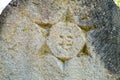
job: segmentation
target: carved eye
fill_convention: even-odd
[[[115,4],[119,7],[120,7],[120,0],[114,0]]]

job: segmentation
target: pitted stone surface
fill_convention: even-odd
[[[64,14],[66,10],[66,6],[64,2],[65,1],[59,0],[33,0],[35,1],[31,0],[29,2],[29,4],[26,9],[26,12],[29,17],[35,22],[38,24],[53,24],[57,22],[61,19]]]
[[[2,28],[2,32],[1,33],[2,39],[9,43],[10,43],[15,46],[12,48],[18,51],[22,51],[21,50],[26,53],[30,54],[34,54],[38,52],[41,47],[44,43],[45,42],[45,38],[42,33],[44,30],[45,32],[45,30],[41,28],[37,25],[33,23],[30,22],[29,19],[25,18],[22,18],[22,21],[20,18],[20,21],[15,23],[14,20],[9,20],[12,18],[8,18],[6,22],[8,23],[4,24],[5,27]],[[15,24],[13,25],[7,25],[9,24]]]
[[[78,53],[83,47],[85,43],[84,34],[80,28],[76,25],[72,23],[66,22],[68,23],[63,22],[59,22],[50,29],[50,34],[48,38],[47,43],[49,46],[54,55],[59,58],[64,59],[68,59],[73,57],[77,55]]]
[[[55,57],[51,55],[45,55],[47,56],[43,56],[36,58],[37,59],[33,62],[33,66],[34,72],[40,74],[38,75],[42,75],[40,76],[45,80],[63,80],[64,76],[63,71],[63,63]]]
[[[120,9],[114,5],[113,0],[13,0],[6,8],[0,16],[0,80],[119,80],[120,59],[119,55],[120,49],[119,51],[120,39],[119,37],[120,33],[119,22],[120,18],[119,17]],[[89,53],[90,51],[90,55],[82,55],[84,54]]]
[[[0,80],[29,80],[31,79],[31,75],[30,71],[31,73],[30,65],[28,60],[28,56],[25,56],[27,55],[21,52],[23,51],[19,52],[21,51],[18,52],[13,49],[11,49],[11,45],[10,44],[3,41],[0,41],[0,45],[1,43],[0,48]]]
[[[75,58],[74,58],[70,60],[65,62],[65,69],[64,70],[66,74],[65,80],[107,80],[107,78],[105,78],[107,74],[104,73],[106,73],[104,69],[105,68],[100,68],[104,66],[100,66],[102,65],[98,64],[98,61],[99,60],[88,57],[77,57]]]
[[[94,23],[95,19],[94,18],[92,15],[93,12],[95,12],[94,9],[95,9],[95,5],[94,4],[93,6],[94,2],[91,3],[90,1],[82,0],[69,0],[68,3],[69,8],[73,15],[75,23],[83,29],[88,31],[95,28]],[[92,20],[94,19],[94,21]]]

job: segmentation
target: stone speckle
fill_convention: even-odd
[[[13,0],[6,8],[0,16],[0,80],[118,80],[120,75],[120,45],[120,22],[119,24],[120,18],[120,9],[114,4],[113,0]],[[82,55],[86,53],[91,55]]]

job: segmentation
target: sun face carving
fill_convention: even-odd
[[[61,34],[60,37],[62,41],[61,41],[58,43],[63,49],[68,50],[72,48],[73,43],[73,39],[74,37],[72,35],[67,35]],[[69,32],[67,33],[69,34]]]
[[[48,38],[47,43],[49,46],[51,50],[55,56],[61,59],[65,58],[68,59],[73,57],[77,55],[80,50],[81,50],[85,43],[85,40],[83,36],[84,34],[80,28],[76,25],[72,23],[59,22],[50,29],[50,34]]]

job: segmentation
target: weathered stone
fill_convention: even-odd
[[[28,60],[29,60],[28,56],[25,56],[27,55],[21,52],[23,51],[19,52],[18,52],[11,48],[11,44],[7,43],[3,41],[0,41],[0,45],[1,43],[0,48],[0,80],[30,80],[31,78],[31,70],[30,65]]]
[[[33,63],[33,68],[36,74],[37,72],[40,76],[41,74],[41,77],[45,80],[63,80],[64,76],[63,69],[63,63],[55,57],[51,55],[45,55],[47,56],[42,56],[37,58]]]
[[[66,22],[68,23],[64,22],[60,22],[55,25],[51,27],[53,28],[50,29],[50,34],[48,38],[47,43],[55,56],[61,59],[69,59],[76,56],[78,53],[83,47],[85,43],[85,40],[83,31],[76,25],[72,23]]]
[[[120,43],[120,26],[119,28],[120,22],[119,24],[120,16],[119,18],[120,14],[120,9],[114,4],[113,0],[107,0],[103,3],[101,3],[101,0],[100,0],[95,4],[99,4],[100,5],[96,5],[95,11],[94,18],[96,15],[97,22],[95,23],[96,29],[93,30],[88,32],[87,42],[90,44],[90,48],[92,46],[94,50],[94,53],[95,51],[96,55],[100,55],[101,57],[100,61],[104,62],[105,66],[105,68],[109,70],[113,75],[115,74],[119,74],[120,72],[119,73],[120,67],[120,56],[119,58],[120,52],[120,48],[119,50],[120,46],[119,47]]]
[[[65,67],[64,71],[66,74],[65,80],[107,80],[106,76],[108,76],[107,72],[104,68],[102,65],[101,67],[101,65],[99,61],[100,60],[98,60],[94,58],[88,57],[82,56],[84,57],[76,57],[70,60],[65,62]]]
[[[21,50],[25,52],[25,53],[32,54],[38,53],[39,50],[45,41],[45,38],[43,32],[45,32],[45,30],[41,28],[37,25],[31,22],[30,21],[28,18],[20,16],[18,12],[18,15],[14,16],[14,18],[16,18],[12,20],[12,16],[14,15],[9,16],[6,21],[6,24],[5,22],[3,29],[2,27],[1,35],[2,39],[9,43],[10,43],[15,46],[13,48],[16,50],[21,51]],[[18,20],[16,23],[15,19],[18,19]]]
[[[91,80],[120,80],[120,45],[120,22],[119,24],[120,18],[120,10],[115,4],[112,0],[13,0],[6,8],[0,16],[0,80],[84,80],[82,79]],[[86,53],[90,55],[82,55]]]
[[[73,15],[75,23],[83,29],[88,31],[95,28],[94,24],[96,20],[95,20],[94,16],[91,15],[93,14],[95,10],[95,6],[97,5],[93,4],[97,2],[95,1],[93,2],[85,0],[69,0],[68,4],[69,8]]]
[[[54,24],[58,22],[63,16],[66,10],[66,5],[64,1],[65,0],[61,1],[63,0],[36,0],[32,1],[34,0],[29,0],[29,5],[27,5],[26,10],[25,8],[26,12],[26,13],[31,19],[31,20],[40,25],[49,24]]]

